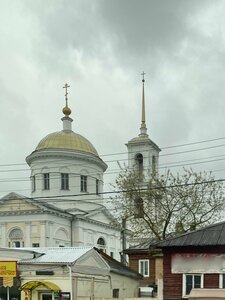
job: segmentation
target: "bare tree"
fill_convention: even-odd
[[[135,170],[131,171],[125,168],[119,175],[116,181],[116,187],[120,192],[115,200],[115,206],[121,213],[121,218],[125,218],[129,222],[130,228],[138,238],[153,236],[151,237],[158,240],[164,239],[169,236],[178,233],[184,233],[190,231],[217,221],[220,219],[224,204],[223,182],[214,179],[211,173],[202,172],[198,173],[191,170],[184,169],[182,176],[178,174],[174,175],[169,171],[164,175],[152,177],[147,183]]]

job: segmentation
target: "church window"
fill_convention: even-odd
[[[64,190],[69,190],[69,174],[67,173],[61,173],[61,189]]]
[[[12,247],[13,247],[17,248],[22,247],[24,246],[23,237],[23,233],[21,229],[17,228],[16,228],[12,230],[11,231],[9,234],[9,239],[11,242]]]
[[[32,188],[32,192],[35,192],[36,188],[36,180],[35,176],[32,176],[31,178]]]
[[[117,288],[115,289],[113,289],[113,298],[119,298],[119,289]]]
[[[97,247],[102,250],[105,250],[106,246],[105,240],[101,237],[97,240]]]
[[[80,180],[81,192],[87,192],[87,176],[83,175],[81,175]]]
[[[44,173],[43,176],[43,189],[45,190],[49,190],[50,188],[50,177],[49,173]]]
[[[156,172],[156,157],[154,156],[152,156],[152,174],[154,175]]]
[[[98,196],[99,192],[99,179],[96,179],[96,193]]]
[[[139,173],[141,176],[143,173],[143,155],[140,153],[136,155],[136,160],[135,158],[136,161]]]

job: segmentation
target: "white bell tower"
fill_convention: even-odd
[[[161,150],[149,137],[147,133],[147,129],[145,119],[145,81],[144,77],[145,73],[140,74],[143,76],[142,81],[142,106],[141,123],[140,132],[138,136],[132,139],[126,144],[128,151],[128,167],[132,169],[132,168],[136,168],[140,173],[143,177],[144,181],[147,181],[149,177],[153,175],[157,175],[158,169],[159,153]]]

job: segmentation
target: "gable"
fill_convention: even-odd
[[[114,227],[114,228],[119,227],[119,225],[116,219],[112,216],[108,210],[104,207],[105,208],[98,209],[94,211],[93,211],[85,216],[85,218],[86,218],[102,223],[110,225]]]
[[[93,220],[103,223],[110,224],[112,221],[112,219],[107,216],[104,212],[105,211],[99,211],[94,214],[88,214],[86,217]]]
[[[74,271],[82,273],[90,274],[109,275],[110,269],[108,265],[97,252],[93,249],[92,250],[88,252],[77,260],[75,264],[75,269]]]
[[[29,201],[29,202],[24,199],[26,198],[15,198],[13,199],[5,199],[5,200],[0,202],[0,213],[7,213],[5,212],[13,213],[25,211],[40,211],[41,209],[36,205],[32,202]]]

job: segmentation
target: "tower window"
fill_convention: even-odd
[[[96,193],[98,196],[99,192],[99,179],[96,179]]]
[[[152,156],[152,173],[155,174],[156,172],[156,157],[154,156]]]
[[[69,174],[67,173],[61,173],[61,189],[64,190],[69,190]]]
[[[43,186],[44,190],[49,190],[50,188],[50,177],[49,173],[44,173],[43,176]]]
[[[80,180],[81,192],[87,192],[87,176],[83,175],[81,175]]]
[[[140,175],[143,174],[143,155],[140,153],[136,155],[136,159],[135,159],[137,164],[138,170]]]
[[[32,192],[35,192],[36,188],[36,183],[35,176],[32,176],[31,179],[32,188]]]

